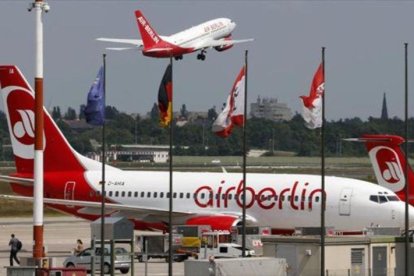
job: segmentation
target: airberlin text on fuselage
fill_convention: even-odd
[[[307,182],[302,185],[297,181],[293,183],[291,188],[285,188],[278,192],[272,187],[264,187],[259,190],[249,186],[246,187],[246,208],[251,208],[255,203],[260,208],[268,210],[273,208],[281,210],[283,209],[283,202],[287,202],[289,198],[289,204],[293,210],[311,210],[316,194],[321,195],[322,191],[321,189],[307,190],[308,182]],[[216,191],[211,187],[206,185],[198,188],[195,192],[194,200],[197,206],[202,208],[217,207],[227,208],[230,200],[229,197],[230,194],[235,194],[235,201],[238,206],[243,207],[243,197],[241,196],[243,192],[243,180],[236,186],[228,186],[230,187],[220,186]],[[225,184],[225,181],[221,181],[221,184]],[[207,196],[202,196],[202,194],[207,194]]]

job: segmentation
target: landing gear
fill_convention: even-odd
[[[181,56],[175,56],[174,59],[177,60],[182,60],[183,59],[183,55],[179,55]]]
[[[197,55],[197,59],[200,60],[205,60],[206,56],[205,55],[206,51],[205,50],[201,50],[201,52]]]

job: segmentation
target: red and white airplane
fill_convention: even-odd
[[[71,147],[46,110],[44,108],[44,201],[47,206],[82,218],[93,220],[99,218],[101,202],[101,163],[87,158],[79,154]],[[268,225],[277,232],[292,233],[295,227],[316,227],[320,225],[321,197],[320,176],[310,175],[264,174],[249,174],[247,176],[246,200],[247,204],[247,225]],[[203,224],[211,225],[213,229],[226,230],[240,223],[242,215],[242,177],[240,173],[174,172],[173,224]],[[359,232],[365,228],[374,225],[393,227],[404,227],[404,211],[405,205],[391,190],[368,182],[346,178],[326,176],[326,225],[343,232]],[[106,170],[106,204],[108,215],[119,215],[127,217],[135,223],[136,229],[168,229],[169,172],[139,171],[124,171],[107,165]],[[20,196],[4,195],[0,197],[32,201],[33,192],[34,94],[31,88],[17,67],[12,65],[2,65],[0,69],[0,86],[12,144],[16,167],[16,172],[9,176],[0,176],[1,180],[10,182],[13,191]],[[410,208],[410,221],[414,222],[414,207]]]
[[[228,49],[237,43],[252,41],[252,39],[233,40],[231,35],[237,24],[230,19],[226,18],[219,18],[208,21],[169,36],[161,36],[151,27],[149,22],[144,16],[140,10],[136,10],[135,14],[138,27],[142,40],[134,39],[98,38],[96,40],[129,44],[135,47],[111,48],[107,48],[111,50],[125,50],[138,48],[146,56],[160,58],[168,58],[171,56],[177,60],[182,59],[184,54],[200,51],[196,58],[204,61],[207,48],[213,48],[218,51],[223,51]]]
[[[405,186],[406,182],[405,171],[406,164],[405,155],[399,146],[405,142],[404,138],[394,135],[374,135],[363,135],[361,138],[353,139],[354,140],[365,142],[378,184],[395,192],[401,200],[405,201]],[[409,204],[414,205],[414,173],[408,164],[407,171],[407,181],[409,184]]]

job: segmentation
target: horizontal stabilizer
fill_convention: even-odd
[[[97,38],[96,40],[100,41],[109,42],[121,43],[134,45],[138,47],[143,46],[143,44],[142,40],[136,39],[126,39],[108,38]]]
[[[0,181],[11,183],[15,183],[28,186],[33,186],[34,180],[29,178],[14,177],[10,176],[0,175]]]
[[[137,48],[127,47],[109,47],[105,49],[108,49],[106,50],[114,51],[118,51],[133,50],[137,50]]]

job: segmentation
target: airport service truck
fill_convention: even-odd
[[[145,234],[136,236],[136,242],[138,246],[139,250],[135,255],[139,262],[143,262],[148,260],[152,258],[161,258],[168,262],[169,260],[169,244],[168,240],[169,236],[168,234],[156,233],[152,233],[150,234]],[[172,241],[173,249],[173,260],[178,262],[182,262],[188,258],[188,254],[185,253],[181,253],[177,251],[181,246],[182,235],[173,234],[173,243]]]
[[[215,258],[233,258],[242,256],[244,251],[246,257],[250,257],[255,256],[255,251],[247,248],[243,249],[241,245],[231,242],[231,233],[226,230],[222,231],[214,231],[204,232],[202,235],[202,246],[199,252],[199,258],[210,258],[212,255]]]

